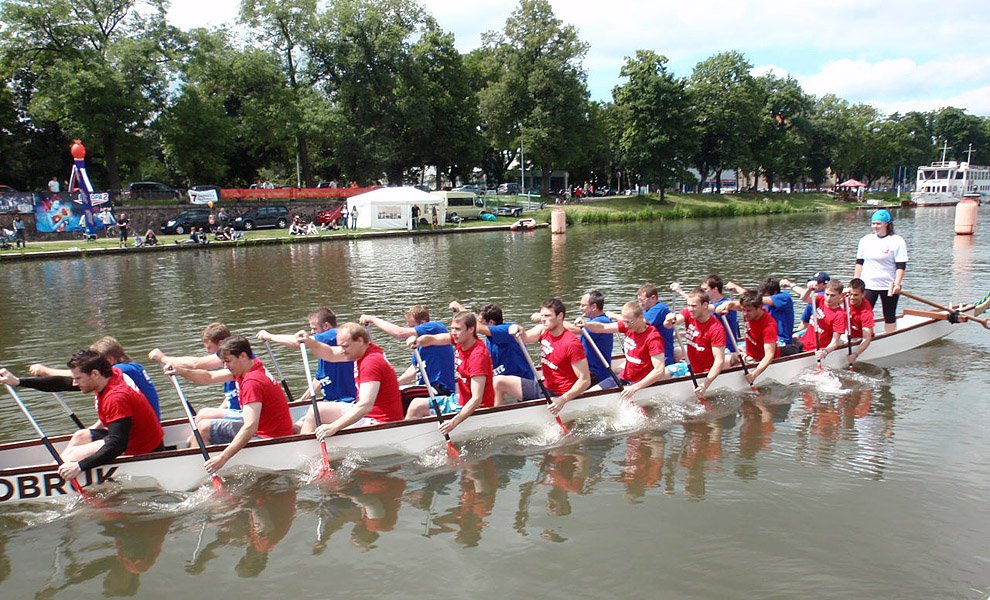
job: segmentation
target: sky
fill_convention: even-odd
[[[830,92],[853,103],[870,103],[886,114],[954,106],[975,115],[990,115],[990,0],[744,0],[550,0],[558,19],[578,28],[580,38],[591,46],[584,60],[592,100],[611,100],[612,89],[620,83],[619,71],[626,58],[640,49],[650,49],[669,58],[669,68],[678,76],[689,76],[695,64],[721,51],[739,50],[753,66],[756,76],[771,71],[780,76],[792,75],[807,92],[820,96]],[[459,50],[464,53],[480,46],[482,32],[502,30],[519,0],[421,0],[443,29],[453,33]],[[228,25],[235,29],[239,0],[171,0],[169,22],[183,29]]]

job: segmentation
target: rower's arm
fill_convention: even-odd
[[[662,352],[651,356],[651,361],[653,368],[645,377],[638,382],[630,385],[627,389],[632,393],[654,384],[669,377],[665,367],[665,356]]]
[[[367,414],[373,408],[381,386],[381,381],[368,381],[360,384],[356,400],[349,410],[332,422],[324,425],[317,429],[317,438],[322,439],[326,436],[331,436],[343,429],[357,422]]]
[[[705,380],[702,384],[702,386],[706,392],[722,371],[724,365],[725,347],[724,345],[722,346],[713,346],[712,350],[714,361],[712,366],[708,372]]]
[[[754,380],[769,367],[776,355],[777,349],[776,343],[764,343],[764,356],[758,364],[756,368],[751,372],[751,375]]]
[[[429,346],[452,345],[451,335],[448,332],[443,334],[428,334],[415,337],[411,337],[409,341],[412,345],[411,347],[424,347]]]
[[[214,473],[220,469],[238,452],[245,446],[257,432],[262,409],[260,402],[252,402],[242,406],[243,425],[220,455],[211,458],[203,464],[208,472]]]
[[[48,377],[71,377],[72,375],[70,369],[57,369],[50,367],[48,367],[40,363],[35,363],[29,366],[29,371],[33,376]]]
[[[197,385],[210,385],[234,380],[233,374],[227,369],[208,370],[202,369],[193,369],[170,364],[166,364],[163,370],[166,375],[177,375],[182,377]]]
[[[398,381],[400,385],[406,385],[414,383],[417,379],[417,374],[418,370],[416,366],[411,364],[407,368],[402,374],[398,375]]]
[[[471,398],[454,417],[444,422],[441,431],[447,434],[471,415],[480,405],[483,399],[487,379],[487,375],[479,375],[471,378],[471,383],[470,385],[472,394]]]
[[[271,341],[290,348],[300,348],[300,342],[296,339],[295,335],[283,334],[273,334],[265,330],[259,330],[256,335],[257,339],[264,341]]]
[[[728,312],[733,310],[738,311],[742,311],[742,306],[740,302],[736,300],[730,300],[714,308],[714,312],[720,315],[724,315],[728,314]]]
[[[103,446],[93,454],[78,461],[79,468],[84,471],[96,466],[103,465],[113,461],[127,449],[132,423],[132,417],[125,417],[106,424],[108,433],[104,440]]]
[[[330,362],[348,362],[349,360],[340,346],[332,346],[319,341],[312,337],[306,330],[301,330],[294,335],[298,343],[303,344],[318,358]]]
[[[608,333],[615,334],[619,332],[618,323],[605,323],[593,321],[585,321],[582,326],[590,332],[595,334]],[[577,330],[578,334],[580,335],[580,329]]]
[[[733,291],[739,294],[745,293],[747,290],[734,282],[730,281],[724,284],[725,290]]]
[[[528,330],[523,330],[521,326],[514,324],[509,329],[509,334],[514,336],[519,335],[526,344],[534,343],[539,340],[544,330],[543,325],[537,325]]]
[[[27,377],[23,378],[17,378],[18,382],[12,385],[17,386],[34,389],[45,392],[54,392],[79,391],[79,388],[74,385],[71,377]]]
[[[211,354],[200,356],[170,356],[163,353],[160,349],[157,348],[148,353],[149,359],[162,365],[169,364],[182,367],[195,369],[214,370],[223,368],[223,361],[215,354]]]
[[[587,390],[591,383],[591,378],[587,358],[572,363],[572,368],[578,377],[574,384],[563,394],[559,397],[564,403],[572,400]]]
[[[417,334],[414,327],[403,327],[390,322],[373,315],[361,315],[360,322],[366,325],[374,325],[390,336],[399,339],[404,339]]]

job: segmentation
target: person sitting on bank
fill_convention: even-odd
[[[156,235],[152,229],[148,229],[144,237],[142,245],[147,246],[158,246],[158,239]]]

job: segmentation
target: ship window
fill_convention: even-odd
[[[958,179],[963,179],[964,172],[956,172],[955,174],[955,178]]]

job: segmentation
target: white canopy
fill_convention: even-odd
[[[445,206],[443,199],[422,191],[413,187],[386,187],[350,197],[346,203],[349,213],[356,208],[358,212],[357,227],[362,228],[381,229],[412,228],[412,206],[418,206],[420,210],[420,219],[425,218],[427,222],[431,221],[430,209],[436,207],[439,223],[443,224],[445,220]]]

